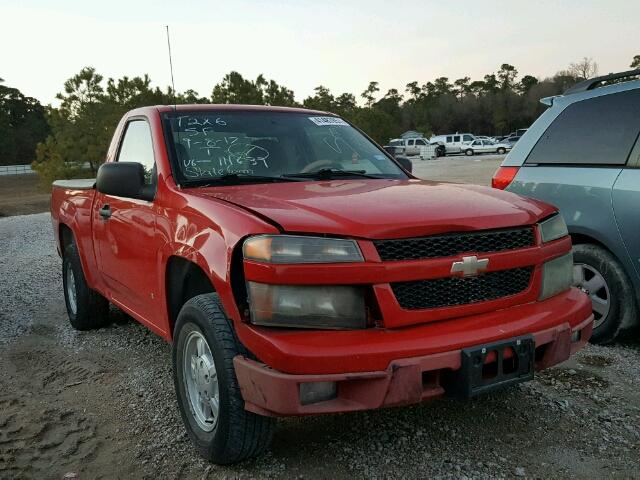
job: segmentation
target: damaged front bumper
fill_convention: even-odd
[[[323,374],[288,374],[273,369],[263,363],[238,356],[234,358],[235,370],[247,410],[263,415],[274,416],[293,416],[355,411],[411,404],[447,394],[458,395],[461,389],[471,395],[472,385],[459,385],[467,381],[458,374],[463,366],[463,348],[449,351],[394,360],[383,371]],[[530,354],[533,369],[540,370],[567,360],[569,356],[584,346],[591,336],[593,325],[593,314],[574,326],[567,322],[563,322],[553,327],[533,332],[527,336],[533,340]],[[509,347],[498,352],[490,347],[495,344],[487,344],[487,353],[482,355],[483,364],[489,369],[499,360],[508,360],[511,356]],[[502,381],[492,381],[492,390],[517,383],[512,373]],[[314,396],[304,397],[316,385],[321,386],[325,396],[314,402]],[[525,380],[532,378],[533,370],[521,378]],[[477,392],[482,393],[491,389],[479,388]],[[474,346],[476,350],[483,347],[481,343]],[[497,366],[494,370],[502,372],[502,366]]]

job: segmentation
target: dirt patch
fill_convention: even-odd
[[[34,174],[26,174],[24,175],[8,175],[0,176],[0,217],[4,217],[44,212],[49,210],[50,202],[50,189],[44,188],[40,185],[38,175]]]
[[[595,391],[608,389],[610,385],[609,381],[590,371],[562,368],[554,368],[540,373],[538,377],[539,381],[552,387],[560,389],[582,389]],[[582,363],[582,356],[579,361]]]
[[[609,366],[613,364],[614,360],[610,358],[599,355],[583,355],[580,359],[579,363],[586,366],[603,367]]]

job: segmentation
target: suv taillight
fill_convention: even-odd
[[[492,187],[503,190],[512,182],[516,175],[520,167],[516,167],[508,166],[504,167],[500,166],[496,171],[492,179]]]

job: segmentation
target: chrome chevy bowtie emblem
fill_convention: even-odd
[[[460,273],[464,276],[473,276],[478,275],[479,272],[486,270],[490,259],[479,259],[475,256],[466,256],[461,260],[463,261],[453,262],[451,269],[451,273]]]

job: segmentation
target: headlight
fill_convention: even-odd
[[[247,281],[249,299],[251,322],[257,325],[325,329],[358,329],[366,327],[366,314],[363,288],[355,286],[310,286],[274,285],[258,283]]]
[[[573,283],[573,257],[571,252],[560,257],[554,259],[543,264],[542,271],[542,283],[539,300],[543,300],[569,289]]]
[[[557,214],[539,223],[542,241],[544,243],[552,241],[568,235],[568,232],[566,224],[561,214],[557,212]]]
[[[243,249],[244,258],[272,263],[284,264],[293,263],[326,263],[349,262],[363,262],[363,257],[356,242],[352,240],[316,237],[281,235],[259,235],[248,239],[244,242]]]

